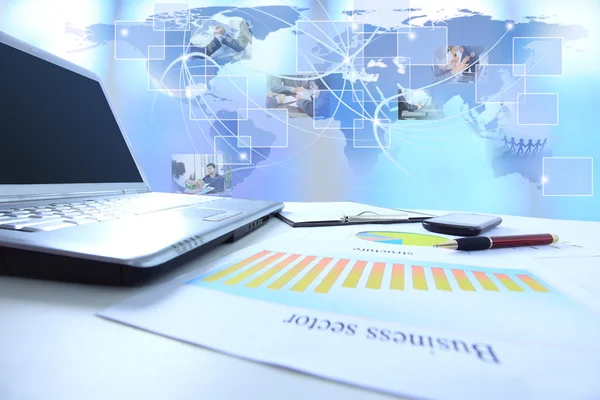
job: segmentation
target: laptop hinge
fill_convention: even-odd
[[[28,201],[62,199],[69,198],[92,197],[105,196],[130,194],[147,192],[149,190],[128,190],[118,189],[120,190],[100,191],[81,192],[63,193],[28,194],[26,195],[3,196],[0,199],[0,203],[7,203]]]

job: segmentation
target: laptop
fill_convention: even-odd
[[[211,196],[153,192],[133,155],[129,144],[100,79],[91,72],[0,32],[0,145],[2,149],[0,159],[0,274],[34,278],[114,285],[129,285],[142,283],[223,242],[236,240],[255,230],[284,207],[282,203]],[[166,161],[165,170],[172,164]]]

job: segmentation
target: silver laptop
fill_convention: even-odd
[[[0,32],[0,189],[0,274],[103,284],[134,284],[152,277],[215,245],[242,237],[260,226],[284,207],[281,203],[208,196],[151,192],[149,185],[133,156],[129,144],[100,79],[88,71]]]

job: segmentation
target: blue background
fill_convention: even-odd
[[[444,116],[439,120],[397,121],[395,108],[396,84],[406,85],[406,74],[400,74],[391,59],[384,60],[386,67],[366,66],[359,78],[339,68],[341,59],[337,54],[325,54],[324,64],[316,69],[338,69],[322,75],[325,86],[336,91],[365,91],[364,113],[372,119],[391,119],[390,135],[381,135],[382,148],[361,148],[353,143],[352,110],[342,110],[331,118],[327,130],[321,120],[316,130],[310,118],[289,119],[287,148],[281,148],[281,121],[273,122],[272,131],[262,123],[251,134],[265,144],[270,136],[274,147],[249,148],[243,142],[231,155],[252,151],[252,164],[233,166],[233,196],[288,201],[353,200],[377,205],[407,208],[459,210],[571,219],[600,220],[600,201],[597,196],[543,196],[543,157],[597,157],[600,153],[595,105],[600,84],[597,70],[600,60],[597,0],[580,0],[523,5],[516,1],[446,1],[442,12],[429,1],[411,0],[409,16],[397,10],[396,1],[372,0],[370,10],[352,10],[352,1],[301,0],[280,2],[258,1],[191,1],[191,28],[190,32],[166,32],[167,45],[187,46],[191,35],[211,26],[197,21],[220,21],[234,17],[252,21],[253,39],[252,60],[223,60],[216,65],[196,63],[193,70],[214,75],[247,76],[249,108],[264,107],[267,75],[296,75],[296,57],[303,51],[322,51],[317,46],[307,50],[297,45],[296,21],[362,21],[365,32],[407,30],[407,26],[447,26],[449,44],[485,48],[489,64],[512,65],[514,37],[562,37],[562,48],[556,48],[556,40],[531,48],[529,40],[517,40],[514,62],[525,64],[528,73],[561,75],[557,76],[527,76],[526,93],[557,93],[559,97],[559,124],[555,126],[518,126],[515,104],[478,104],[471,84],[431,82],[431,66],[410,66],[412,90],[432,97]],[[148,90],[148,45],[158,44],[156,31],[130,23],[130,35],[116,40],[119,53],[137,55],[138,61],[115,60],[115,21],[152,21],[153,2],[144,0],[45,0],[0,0],[0,30],[66,58],[99,74],[105,82],[138,159],[155,191],[171,191],[171,154],[213,153],[214,137],[238,135],[236,100],[222,99],[216,121],[190,121],[188,99]],[[582,186],[599,181],[592,162],[552,164],[552,174],[564,180],[571,176]],[[546,141],[542,150],[519,153],[506,142],[512,140]],[[383,40],[368,44],[375,55],[396,52]],[[173,89],[182,88],[178,66],[167,77],[166,84]],[[164,71],[173,58],[167,55],[165,61],[151,61],[151,72]],[[548,105],[544,102],[524,105],[540,116]],[[347,49],[353,44],[343,34],[333,42]]]

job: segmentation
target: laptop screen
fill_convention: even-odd
[[[0,126],[0,185],[35,184],[80,184],[144,182],[140,174],[105,97],[99,82],[26,53],[0,42]]]

